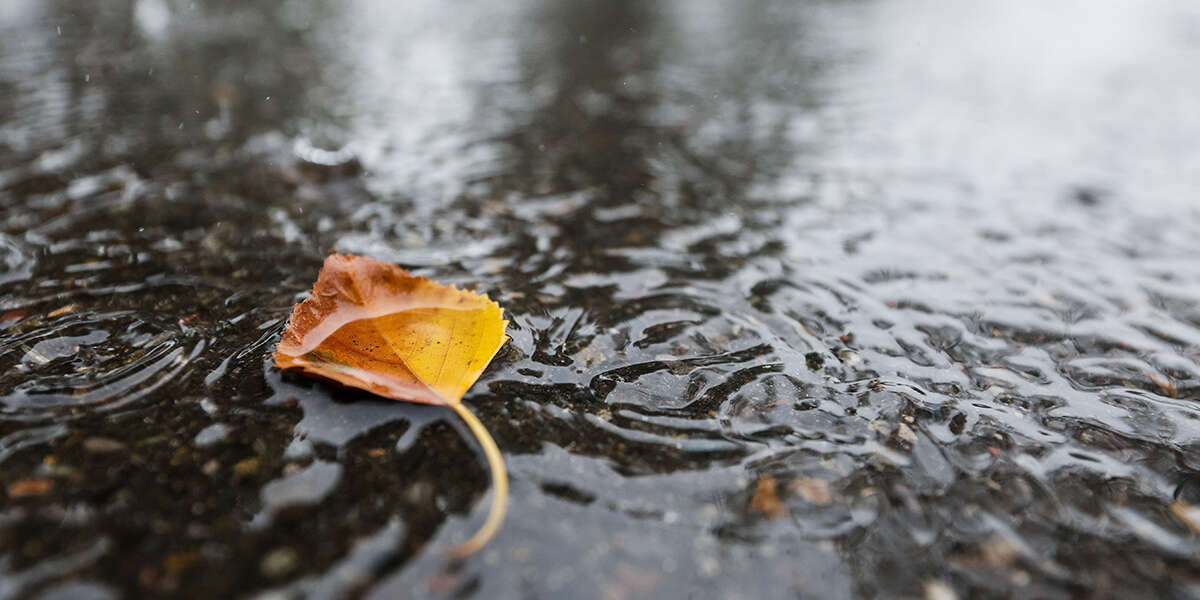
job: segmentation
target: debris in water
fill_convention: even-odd
[[[781,517],[787,511],[778,494],[778,484],[774,477],[765,474],[757,480],[754,493],[750,501],[749,507],[750,511],[761,514],[770,519],[775,519]]]

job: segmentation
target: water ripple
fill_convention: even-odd
[[[792,6],[786,3],[516,2],[474,6],[295,3],[211,7],[133,0],[89,7],[16,2],[0,12],[0,462],[0,564],[13,582],[2,595],[51,593],[84,581],[131,596],[313,595],[559,597],[584,588],[606,597],[870,597],[874,596],[1183,597],[1194,592],[1200,438],[1200,277],[1196,166],[1189,143],[1197,137],[1194,10],[1171,2],[1043,5],[1026,2],[948,8],[921,0]],[[513,509],[503,531],[477,562],[447,573],[439,556],[471,530],[489,485],[468,433],[445,409],[396,403],[273,370],[269,355],[286,318],[331,249],[374,256],[496,298],[509,313],[511,340],[467,397],[511,461]]]

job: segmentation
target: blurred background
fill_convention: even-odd
[[[737,598],[1200,597],[1200,150],[1200,5],[1172,0],[732,2],[590,0],[487,2],[149,0],[0,2],[0,547],[0,598],[234,597]],[[465,399],[494,434],[512,470],[512,508],[500,536],[466,564],[446,566],[444,552],[476,529],[488,500],[489,481],[471,437],[448,411],[396,403],[277,372],[268,358],[293,304],[306,296],[326,253],[364,254],[489,294],[507,309],[512,340]]]

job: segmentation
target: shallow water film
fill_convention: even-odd
[[[0,598],[235,597],[288,598],[1200,598],[1200,5],[1166,0],[1074,1],[639,2],[616,0],[465,2],[166,0],[3,0],[0,16]],[[464,399],[495,436],[511,471],[511,509],[500,535],[469,561],[447,565],[446,552],[473,532],[485,515],[491,487],[477,444],[449,410],[395,402],[274,370],[269,357],[293,305],[304,297],[331,251],[363,254],[490,295],[505,308],[512,339]]]

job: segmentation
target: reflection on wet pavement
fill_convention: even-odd
[[[1081,2],[650,3],[590,0],[455,4],[135,0],[100,3],[12,0],[0,4],[0,374],[0,597],[257,596],[271,597],[928,597],[1189,597],[1200,593],[1200,263],[1198,259],[1200,95],[1200,9],[1168,0]],[[488,481],[468,432],[445,410],[397,403],[276,372],[268,359],[286,318],[331,250],[368,255],[489,294],[506,308],[512,340],[465,398],[494,434],[512,469],[512,507],[504,530],[476,559],[448,570],[442,557],[481,520]]]

